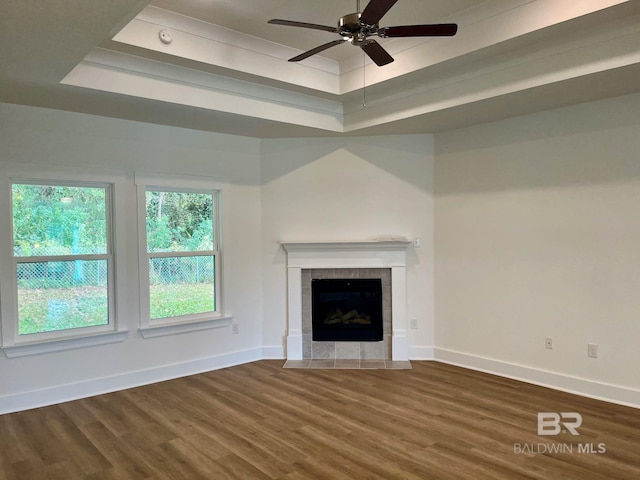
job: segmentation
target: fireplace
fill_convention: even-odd
[[[333,353],[331,358],[353,358],[345,353],[355,343],[358,347],[360,358],[390,358],[394,361],[409,361],[409,346],[407,332],[408,323],[406,307],[406,250],[410,244],[409,240],[390,240],[351,242],[281,242],[287,253],[287,306],[288,324],[286,342],[287,360],[298,360],[328,357],[327,350]],[[315,278],[345,278],[350,271],[349,278],[377,278],[372,273],[378,269],[386,270],[388,274],[387,281],[383,280],[383,341],[351,342],[312,341],[311,308],[311,281]],[[345,273],[345,277],[335,274],[336,270]],[[308,328],[306,321],[308,308]]]
[[[382,290],[382,280],[378,279],[313,279],[311,283],[312,297],[312,341],[360,341],[379,342],[383,340]]]

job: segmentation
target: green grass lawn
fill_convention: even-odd
[[[162,319],[168,317],[213,311],[215,309],[214,292],[214,287],[213,283],[199,283],[195,284],[161,284],[151,285],[150,297],[151,319]]]
[[[71,287],[73,288],[41,289],[18,288],[18,295],[19,333],[21,335],[108,324],[108,310],[107,291],[105,287]]]
[[[104,325],[108,324],[108,304],[106,287],[74,287],[70,288],[44,289],[18,288],[19,335],[24,335],[68,329]],[[151,285],[151,319],[161,319],[176,316],[213,311],[215,307],[213,283],[195,284]]]

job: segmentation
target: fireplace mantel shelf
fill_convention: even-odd
[[[302,252],[342,250],[363,250],[374,251],[405,250],[410,246],[412,242],[405,240],[383,240],[379,241],[346,241],[324,242],[280,242],[284,249],[288,252]]]

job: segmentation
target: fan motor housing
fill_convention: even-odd
[[[341,36],[360,36],[365,37],[376,32],[378,28],[378,24],[374,25],[365,25],[360,22],[361,13],[357,12],[343,16],[338,21],[338,29]]]

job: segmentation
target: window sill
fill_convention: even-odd
[[[12,358],[56,352],[121,342],[125,340],[128,335],[128,331],[121,331],[119,332],[111,332],[81,337],[70,338],[51,340],[35,343],[26,343],[2,347],[7,357]]]
[[[232,315],[214,318],[186,323],[162,324],[155,326],[140,328],[140,334],[145,339],[158,337],[192,332],[231,326],[233,319]]]

